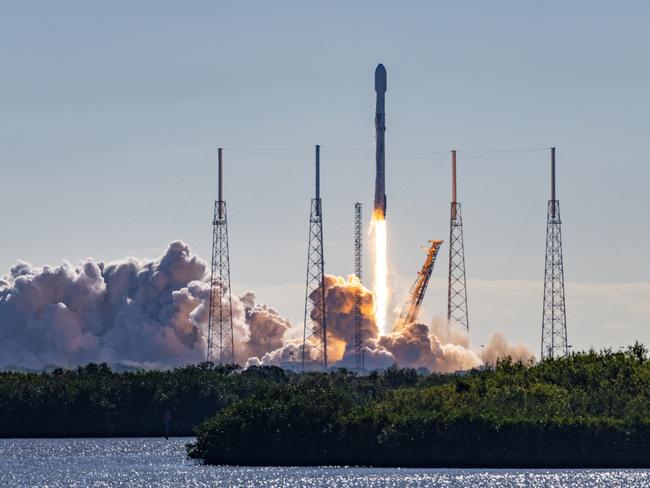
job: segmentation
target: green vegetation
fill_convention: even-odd
[[[342,372],[328,375],[309,374],[230,405],[198,428],[197,442],[189,447],[189,455],[213,464],[274,465],[357,465],[435,467],[441,466],[542,467],[650,467],[650,368],[644,348],[638,344],[623,352],[582,353],[529,366],[507,360],[499,362],[496,368],[459,375],[434,375],[419,377],[411,370],[390,370],[383,374],[360,379]]]
[[[48,373],[22,373],[8,372],[0,373],[0,437],[95,437],[118,436],[158,436],[164,434],[164,416],[167,411],[171,413],[170,435],[193,435],[193,428],[234,401],[263,393],[273,385],[287,380],[283,373],[270,380],[263,374],[233,374],[233,367],[216,367],[206,363],[167,371],[143,371],[128,373],[115,373],[106,365],[91,364],[74,370],[58,369]]]
[[[504,360],[493,368],[452,375],[418,375],[415,370],[392,368],[383,373],[360,377],[345,371],[298,375],[273,367],[240,369],[205,364],[164,371],[114,373],[105,365],[91,365],[73,370],[57,370],[47,373],[0,373],[0,436],[162,436],[166,410],[172,414],[171,435],[191,435],[196,428],[197,442],[187,447],[190,456],[215,464],[274,465],[324,465],[547,467],[593,466],[650,467],[650,365],[645,348],[638,344],[623,352],[582,353],[529,366]]]

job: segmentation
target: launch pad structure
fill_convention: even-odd
[[[320,145],[315,145],[315,193],[310,205],[303,339],[301,357],[291,363],[303,371],[327,370],[329,365],[328,348],[322,203],[320,192]],[[223,149],[218,148],[218,197],[214,204],[213,232],[207,341],[207,360],[224,364],[235,364],[235,358],[227,212],[223,192]],[[541,359],[562,357],[568,354],[564,273],[562,245],[560,207],[556,194],[556,151],[554,146],[551,150],[551,193],[547,209],[546,247],[542,320]],[[461,203],[458,198],[457,171],[457,150],[451,150],[452,190],[450,210],[447,315],[447,333],[457,327],[469,333],[466,268]],[[374,221],[385,221],[387,202],[385,180],[385,95],[387,87],[385,67],[380,63],[375,70],[376,110],[375,115],[376,170],[374,200],[372,215]],[[362,312],[362,259],[363,245],[362,204],[358,202],[354,204],[354,272],[360,284],[354,307],[354,340],[355,370],[364,370]],[[396,331],[416,321],[442,241],[430,241],[426,260],[409,292],[407,300],[394,326]],[[376,252],[385,256],[385,247],[377,246]],[[375,293],[382,289],[376,285]]]
[[[232,311],[228,230],[226,203],[223,197],[223,167],[222,148],[218,148],[218,196],[214,206],[212,255],[211,264],[210,291],[207,346],[207,361],[216,361],[220,364],[235,364],[235,356]]]
[[[320,145],[315,145],[315,196],[311,200],[306,285],[303,341],[302,354],[302,370],[313,369],[310,363],[314,362],[326,371],[328,367],[327,334],[327,322],[325,296],[324,256],[323,235],[323,227],[322,208],[320,194]]]
[[[356,202],[354,208],[354,260],[355,274],[359,282],[359,289],[355,298],[355,326],[354,337],[355,359],[355,367],[358,371],[364,369],[363,339],[362,336],[362,315],[361,311],[362,301],[362,252],[363,248],[362,235],[362,203]]]

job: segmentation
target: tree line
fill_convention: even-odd
[[[650,466],[650,366],[644,346],[636,344],[626,350],[576,353],[567,357],[523,365],[507,358],[490,367],[454,374],[426,374],[410,369],[393,368],[361,376],[345,370],[298,374],[275,367],[252,367],[247,369],[206,363],[162,371],[113,372],[106,364],[91,364],[72,370],[59,369],[41,373],[0,372],[0,437],[163,436],[168,411],[170,435],[196,435],[196,441],[188,447],[188,455],[213,464],[282,465],[463,466],[545,467],[598,466]]]
[[[645,348],[637,343],[626,351],[586,352],[526,365],[503,359],[494,367],[460,374],[419,376],[412,370],[392,369],[374,378],[361,379],[342,372],[328,375],[304,375],[299,382],[287,382],[268,394],[257,395],[232,404],[198,427],[197,441],[188,447],[191,456],[212,464],[265,465],[343,465],[441,467],[650,467],[650,369]]]

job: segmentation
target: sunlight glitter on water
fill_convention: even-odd
[[[0,486],[23,488],[85,488],[145,488],[156,487],[165,488],[188,487],[193,488],[216,487],[321,487],[325,486],[348,487],[414,487],[419,486],[487,488],[558,487],[622,487],[637,488],[650,486],[650,470],[494,470],[357,468],[335,467],[307,468],[282,468],[220,467],[204,466],[186,459],[184,446],[192,438],[158,439],[133,438],[129,439],[0,439]]]

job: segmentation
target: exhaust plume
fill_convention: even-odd
[[[103,362],[151,367],[168,367],[205,360],[207,322],[210,287],[206,279],[207,263],[191,253],[189,246],[178,241],[170,244],[164,255],[155,260],[144,261],[131,258],[111,263],[87,259],[76,267],[66,262],[57,267],[36,267],[20,260],[0,282],[0,368],[12,367],[38,369],[52,366],[71,367],[89,362]],[[242,357],[267,354],[283,343],[284,334],[292,325],[269,306],[256,304],[253,293],[248,293],[239,298],[233,297],[235,340]]]
[[[434,320],[431,330],[425,323],[407,323],[402,329],[383,335],[377,325],[373,293],[369,290],[352,274],[347,278],[325,275],[325,295],[328,330],[328,350],[334,367],[355,367],[354,333],[356,297],[361,295],[361,330],[365,369],[384,369],[394,364],[404,367],[424,368],[437,372],[453,372],[479,367],[484,363],[478,353],[469,348],[469,340],[466,333],[452,329],[447,339],[446,324],[439,319]],[[281,365],[287,362],[298,362],[302,356],[302,343],[298,339],[284,344],[275,350],[264,355],[250,358],[247,365]],[[508,355],[517,360],[528,360],[533,354],[523,345],[510,346],[501,334],[494,334],[484,354],[487,360]],[[321,317],[311,316],[319,323]],[[319,290],[315,290],[314,296],[318,296]]]
[[[534,360],[534,356],[529,347],[523,344],[509,344],[506,340],[502,333],[498,332],[493,334],[485,348],[482,359],[487,364],[495,365],[498,359],[509,356],[515,361],[520,361],[524,363],[528,363]]]
[[[89,362],[103,362],[140,367],[168,367],[204,361],[210,288],[206,275],[207,263],[191,253],[189,246],[178,241],[172,242],[160,258],[146,261],[130,258],[110,263],[88,259],[76,266],[66,262],[57,267],[36,267],[20,260],[0,282],[0,368],[72,367]],[[364,347],[364,360],[367,369],[384,369],[393,364],[412,367],[424,367],[432,371],[449,372],[480,366],[482,360],[468,346],[467,338],[461,336],[440,340],[441,321],[434,321],[432,328],[420,323],[409,324],[401,330],[383,335],[377,324],[374,295],[354,275],[346,278],[325,275],[325,290],[330,352],[333,365],[349,367],[354,365],[354,333],[356,297],[361,295],[361,331]],[[294,326],[271,306],[256,303],[254,293],[248,292],[240,296],[233,296],[233,325],[235,336],[236,357],[247,365],[298,362],[302,356],[302,342]],[[484,351],[485,362],[494,363],[498,357],[508,355],[517,360],[527,361],[533,356],[524,345],[509,345],[501,334],[494,334]]]

